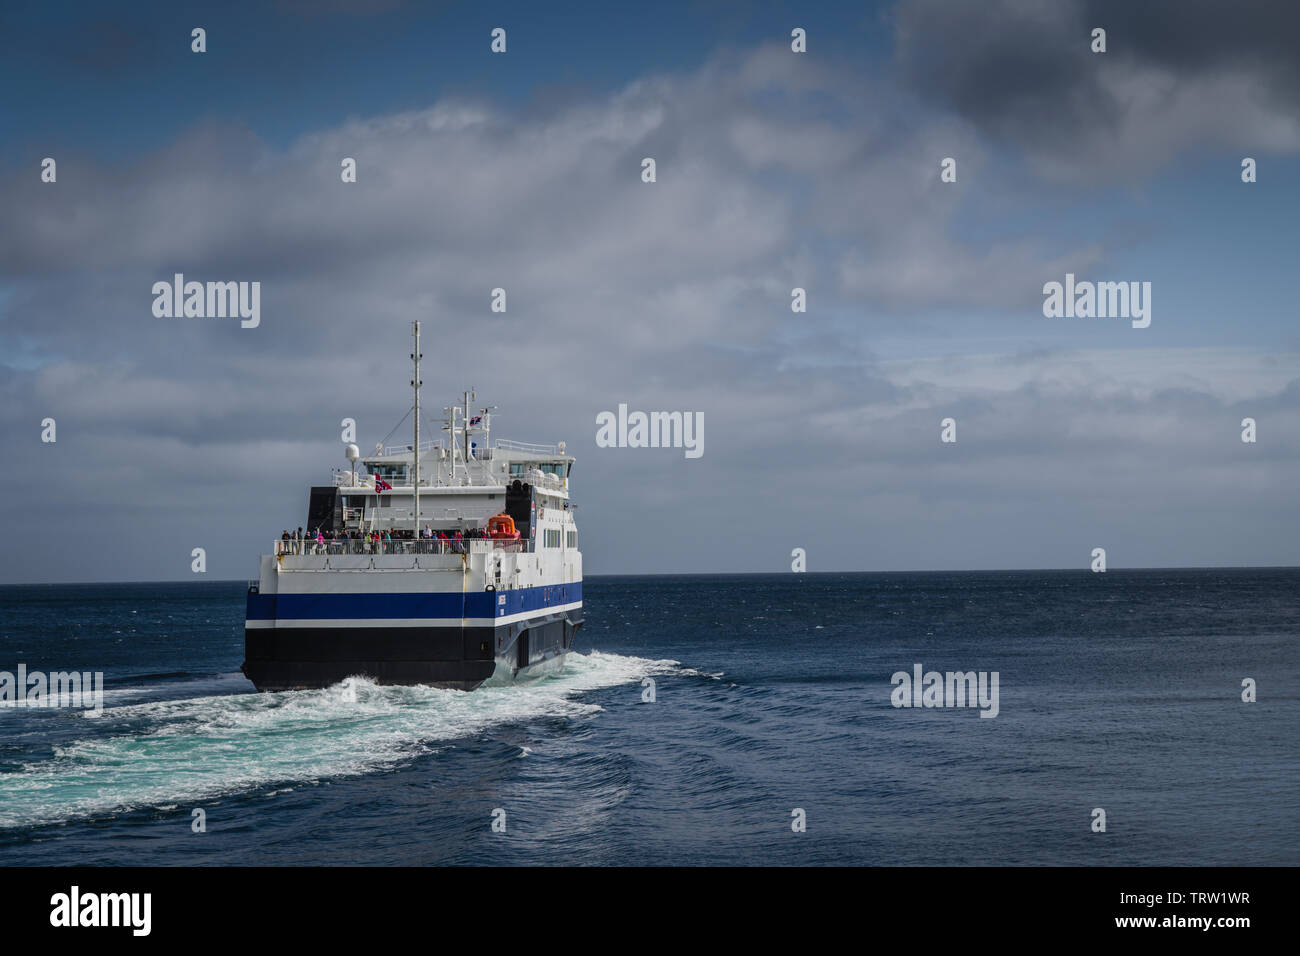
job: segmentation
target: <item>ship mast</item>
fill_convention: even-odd
[[[466,468],[467,484],[472,484],[472,472],[469,465],[470,457],[470,434],[471,430],[470,421],[470,402],[472,396],[476,398],[471,391],[464,391],[464,413],[463,452]]]
[[[451,468],[450,473],[450,481],[452,485],[457,485],[457,437],[456,420],[457,406],[449,406],[443,408],[448,416],[444,421],[442,430],[447,432],[449,441],[448,456]]]
[[[420,428],[421,411],[420,404],[420,389],[422,383],[420,379],[420,322],[416,320],[413,324],[414,350],[411,357],[414,363],[414,376],[411,382],[414,390],[414,434],[413,457],[413,519],[414,539],[420,540],[420,464],[419,460]]]

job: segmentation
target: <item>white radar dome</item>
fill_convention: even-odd
[[[345,457],[350,462],[356,462],[359,458],[359,450],[357,444],[347,444],[345,451]]]

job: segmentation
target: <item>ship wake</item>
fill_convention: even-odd
[[[508,724],[547,718],[585,719],[602,710],[581,696],[585,693],[679,670],[676,662],[593,652],[569,655],[562,673],[532,682],[469,692],[414,686],[379,686],[358,677],[325,689],[271,694],[237,694],[157,701],[106,708],[100,718],[84,718],[84,731],[54,750],[49,758],[23,763],[0,775],[0,829],[20,828],[79,819],[93,819],[146,808],[172,808],[240,792],[381,772],[439,748],[443,743],[483,735]]]

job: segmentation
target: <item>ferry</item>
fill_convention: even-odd
[[[583,621],[582,561],[569,485],[573,461],[562,442],[552,445],[490,439],[492,406],[471,408],[472,392],[464,392],[463,403],[445,408],[441,439],[421,442],[420,327],[414,324],[414,433],[411,445],[383,447],[363,458],[355,444],[346,445],[347,469],[335,468],[331,484],[311,487],[303,534],[282,535],[260,559],[259,578],[248,586],[243,672],[259,691],[323,688],[357,675],[382,684],[422,685],[471,690],[485,683],[504,683],[559,671]]]

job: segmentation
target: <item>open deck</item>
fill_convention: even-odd
[[[358,555],[472,554],[496,552],[527,553],[534,551],[532,539],[476,538],[458,541],[437,539],[398,539],[374,541],[363,538],[337,539],[320,542],[313,538],[302,540],[274,538],[271,553],[275,555]]]

